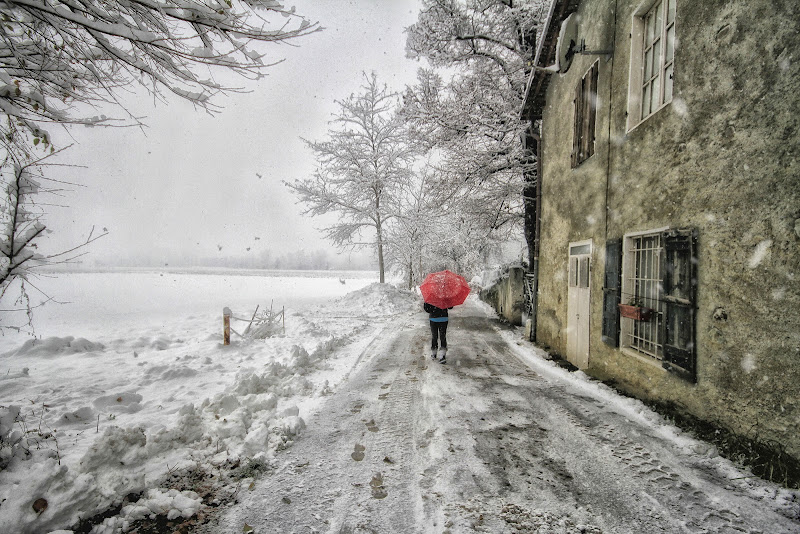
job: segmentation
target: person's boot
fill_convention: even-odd
[[[446,360],[447,348],[441,348],[438,353],[439,361],[439,363],[444,364],[446,364]]]
[[[437,349],[435,348],[431,348],[431,359],[435,360],[437,357]]]

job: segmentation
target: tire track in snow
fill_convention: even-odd
[[[388,326],[364,352],[363,363],[309,421],[306,435],[278,458],[282,467],[267,476],[227,515],[214,532],[241,532],[245,521],[259,534],[278,532],[384,533],[534,532],[597,533],[797,532],[798,524],[778,514],[769,502],[760,502],[725,479],[724,474],[660,436],[648,423],[609,405],[605,399],[571,383],[557,372],[535,373],[498,334],[498,322],[474,314],[480,310],[469,306],[450,323],[448,365],[431,362],[427,354],[428,329],[420,325]]]

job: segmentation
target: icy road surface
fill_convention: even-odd
[[[481,308],[472,304],[457,309],[448,331],[449,350],[447,366],[431,361],[428,355],[429,330],[421,314],[389,327],[367,348],[357,369],[308,421],[308,429],[293,447],[278,456],[279,468],[259,481],[209,532],[246,532],[249,525],[256,534],[326,532],[330,533],[505,532],[601,533],[800,532],[797,508],[776,486],[751,478],[714,454],[713,447],[685,436],[638,403],[618,396],[606,387],[525,355],[532,348],[518,341],[519,334],[485,315]]]

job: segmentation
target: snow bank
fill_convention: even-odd
[[[217,471],[254,460],[268,466],[278,450],[291,446],[307,426],[298,406],[314,406],[310,400],[329,394],[358,358],[377,321],[391,320],[394,315],[418,310],[420,301],[415,292],[375,283],[335,299],[330,293],[342,290],[337,274],[329,280],[333,291],[319,291],[316,302],[292,311],[283,334],[265,339],[237,339],[230,347],[221,345],[221,324],[216,305],[211,315],[188,308],[189,317],[171,317],[154,327],[138,315],[121,329],[95,333],[93,341],[72,335],[29,340],[0,356],[4,368],[0,406],[0,525],[15,525],[15,533],[43,533],[76,526],[78,522],[122,504],[126,495],[141,495],[137,501],[123,506],[120,513],[95,526],[92,534],[113,534],[126,531],[134,521],[158,515],[174,518],[191,518],[202,506],[197,494],[162,485],[166,475],[190,469]],[[232,298],[228,301],[233,310],[253,308]],[[251,284],[243,284],[250,298]],[[115,295],[116,303],[127,301]]]
[[[27,341],[18,349],[10,354],[16,356],[37,356],[41,357],[52,356],[56,356],[62,354],[68,354],[94,352],[102,351],[105,347],[101,344],[91,342],[83,338],[76,338],[69,336],[67,337],[52,337],[44,339],[32,339]]]
[[[153,519],[157,516],[165,516],[170,521],[181,517],[189,518],[195,515],[200,509],[202,505],[202,500],[198,494],[192,491],[179,491],[174,489],[154,488],[148,490],[136,503],[124,506],[119,515],[104,520],[102,524],[97,525],[92,529],[91,534],[110,534],[128,531],[132,526],[133,522],[144,519]],[[71,533],[71,531],[56,531],[60,532]]]
[[[408,312],[421,306],[421,300],[415,291],[400,289],[390,284],[373,283],[360,290],[348,294],[336,300],[334,306],[340,310],[358,314],[367,314],[375,316],[382,316]]]

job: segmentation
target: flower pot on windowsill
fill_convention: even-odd
[[[618,304],[619,311],[621,316],[639,321],[649,321],[651,317],[653,310],[649,308],[645,307],[623,304]]]

